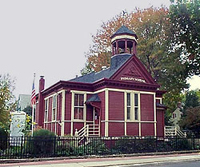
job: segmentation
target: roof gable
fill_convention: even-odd
[[[153,85],[157,87],[159,87],[159,86],[148,72],[144,66],[136,56],[134,55],[129,54],[125,53],[126,54],[121,54],[113,56],[111,59],[111,66],[108,68],[99,72],[93,72],[89,74],[84,75],[70,80],[72,82],[91,83],[95,83],[105,78],[106,79],[110,79],[116,81],[133,83],[149,85]]]
[[[129,60],[132,56],[133,55],[125,53],[123,54],[116,55],[111,58],[111,66],[108,68],[95,73],[95,72],[90,73],[76,78],[70,80],[70,81],[75,82],[89,83],[93,83],[104,78],[107,78],[108,79],[115,74],[118,69],[122,66],[123,66],[123,64]]]
[[[148,72],[144,66],[140,61],[134,54],[129,60],[125,63],[114,73],[110,79],[121,81],[129,82],[134,83],[140,83],[149,84],[158,85],[152,77]]]

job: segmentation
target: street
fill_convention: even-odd
[[[161,163],[157,164],[159,163],[153,164],[139,165],[137,166],[138,165],[133,165],[119,166],[122,167],[141,167],[139,166],[147,167],[147,166],[150,167],[199,167],[200,165],[200,161],[191,161],[189,162],[184,162],[168,163]]]
[[[96,157],[73,159],[68,158],[68,157],[60,159],[56,158],[56,157],[51,159],[32,159],[22,160],[26,162],[20,162],[21,160],[20,159],[16,160],[5,160],[7,161],[0,160],[0,166],[8,167],[59,167],[102,167],[106,166],[121,167],[145,166],[156,167],[162,166],[163,167],[191,167],[189,166],[195,167],[200,166],[200,154],[198,153],[189,153],[185,154],[179,154],[157,155],[136,156],[124,157],[106,157],[104,158],[100,157]],[[14,161],[19,163],[11,163],[9,162],[14,162]],[[30,162],[33,161],[34,160],[34,162]]]
[[[154,165],[149,166],[151,167],[160,167],[158,166],[167,167],[199,167],[200,165],[200,161],[194,161],[190,162],[181,162],[168,164]]]

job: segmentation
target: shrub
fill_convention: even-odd
[[[56,138],[54,133],[48,130],[42,129],[40,129],[33,132],[33,137],[30,137],[27,142],[26,147],[29,148],[29,152],[35,156],[37,157],[42,155],[43,156],[48,155],[46,156],[53,155],[54,155],[55,148],[56,142]]]
[[[33,137],[39,137],[44,138],[55,137],[55,134],[52,132],[48,130],[44,129],[40,129],[33,132]]]
[[[171,142],[171,146],[173,149],[174,150],[191,150],[192,149],[192,145],[190,143],[187,138],[174,138],[169,142]]]
[[[92,138],[87,141],[85,141],[86,143],[82,145],[77,148],[76,147],[75,154],[78,155],[98,155],[96,154],[104,155],[109,153],[109,149],[106,146],[105,142],[103,141],[99,138]]]
[[[116,142],[114,148],[113,148],[116,153],[128,153],[145,152],[149,152],[156,151],[156,139],[150,137],[142,138],[143,139],[139,138],[137,138],[125,137],[117,141]]]
[[[72,138],[67,139],[65,136],[65,139],[57,138],[57,142],[56,153],[57,156],[67,156],[74,155],[75,144]]]
[[[115,146],[113,148],[113,152],[116,153],[121,154],[121,153],[125,154],[130,153],[149,152],[161,151],[165,151],[165,149],[171,149],[171,147],[167,147],[169,146],[163,141],[160,141],[155,138],[151,137],[138,138],[128,137],[123,137],[115,142]]]

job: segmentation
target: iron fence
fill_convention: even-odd
[[[80,142],[78,138],[70,137],[4,137],[0,137],[0,159],[13,159],[43,157],[75,156],[89,155],[128,154],[135,153],[158,152],[175,151],[182,150],[200,150],[200,138],[190,137],[192,138],[180,138],[176,137],[172,138],[152,137],[92,137],[90,138],[86,137]]]

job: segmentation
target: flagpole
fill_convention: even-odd
[[[33,126],[34,118],[34,105],[32,105],[32,123],[31,136],[33,136],[34,124]]]
[[[33,123],[35,120],[34,121],[35,115],[35,106],[36,102],[34,103],[33,99],[32,101],[33,96],[32,98],[33,94],[33,92],[35,88],[35,78],[36,74],[34,73],[33,85],[32,90],[31,101],[32,109],[32,125],[31,134],[33,137],[33,133],[34,127]]]

